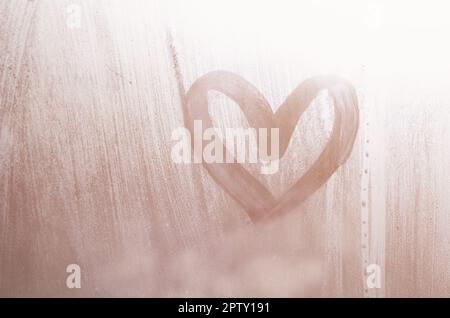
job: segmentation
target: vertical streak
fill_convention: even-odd
[[[182,104],[183,109],[183,113],[185,110],[187,105],[186,104],[186,96],[183,77],[181,73],[179,62],[178,55],[174,42],[174,40],[172,34],[170,30],[168,30],[167,33],[167,41],[171,59],[172,61],[172,65],[175,75],[177,83],[179,97]]]
[[[187,110],[187,105],[186,92],[184,84],[184,79],[181,70],[178,55],[178,53],[171,30],[169,28],[166,33],[167,33],[167,41],[168,49],[172,63],[172,65],[176,80],[177,84],[178,92],[182,108],[183,118],[183,124],[186,117],[185,114]],[[206,202],[205,193],[200,173],[196,173],[194,166],[191,172],[192,172],[192,178],[194,187],[194,191],[198,191],[199,195],[196,201],[203,212],[208,213],[208,208]]]
[[[364,297],[385,297],[385,291],[385,215],[386,211],[385,196],[385,171],[384,158],[385,160],[383,129],[378,124],[380,121],[379,115],[376,111],[380,109],[373,100],[373,93],[364,88],[364,105],[362,115],[362,127],[361,131],[362,151],[361,196],[361,219],[362,251],[364,275]],[[370,264],[375,264],[379,266],[381,270],[381,288],[376,288],[368,289],[366,268]]]
[[[368,152],[373,160],[369,160],[371,174],[369,192],[370,202],[370,258],[371,262],[380,266],[381,270],[381,288],[372,290],[373,297],[385,297],[385,277],[386,273],[385,258],[385,233],[386,223],[385,219],[386,215],[386,198],[385,149],[386,149],[385,142],[386,140],[384,135],[385,131],[381,125],[384,121],[380,116],[383,109],[374,103],[370,103],[369,105],[372,112],[371,116],[373,123],[368,130],[370,133],[370,141],[368,144]],[[374,96],[371,92],[370,96]]]
[[[365,90],[363,96],[364,100],[360,106],[362,123],[360,131],[361,137],[361,181],[360,179],[361,187],[361,191],[360,195],[361,201],[361,248],[363,275],[364,297],[369,297],[369,290],[367,284],[367,274],[366,270],[368,265],[371,264],[369,252],[369,239],[370,235],[369,230],[369,205],[370,197],[369,199],[370,180],[369,157],[366,155],[369,154],[368,148],[369,140],[369,133],[368,129],[370,124],[369,121],[367,97],[367,93]]]

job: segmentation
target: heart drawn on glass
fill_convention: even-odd
[[[193,135],[194,131],[194,121],[202,120],[203,131],[213,126],[208,109],[208,91],[213,90],[224,94],[236,102],[253,128],[279,128],[279,151],[280,159],[284,156],[295,128],[300,117],[311,104],[320,91],[327,90],[334,104],[334,123],[332,131],[327,143],[318,158],[306,172],[289,188],[280,197],[275,198],[265,186],[238,163],[207,163],[203,161],[203,165],[215,181],[219,185],[243,207],[254,223],[292,210],[321,187],[348,158],[353,147],[359,124],[359,114],[357,97],[354,87],[343,79],[336,77],[315,77],[307,79],[297,86],[275,113],[258,89],[238,75],[224,71],[213,71],[196,80],[187,93],[183,112],[186,127]]]

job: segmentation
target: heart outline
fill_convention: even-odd
[[[237,201],[245,210],[254,223],[291,210],[300,204],[307,198],[319,189],[349,157],[355,141],[359,123],[359,115],[358,102],[355,90],[352,85],[342,78],[327,76],[309,78],[297,86],[274,113],[267,101],[257,88],[237,74],[226,71],[213,71],[202,76],[193,83],[186,95],[186,103],[183,111],[185,126],[193,136],[195,120],[201,120],[203,124],[203,131],[213,127],[208,105],[207,93],[211,90],[221,92],[236,102],[253,128],[275,128],[279,128],[280,136],[280,159],[284,156],[296,126],[301,116],[320,92],[326,89],[332,98],[334,106],[334,122],[332,132],[325,147],[313,165],[287,190],[278,199],[240,164],[232,163],[207,163],[203,161],[203,165],[216,183]]]

